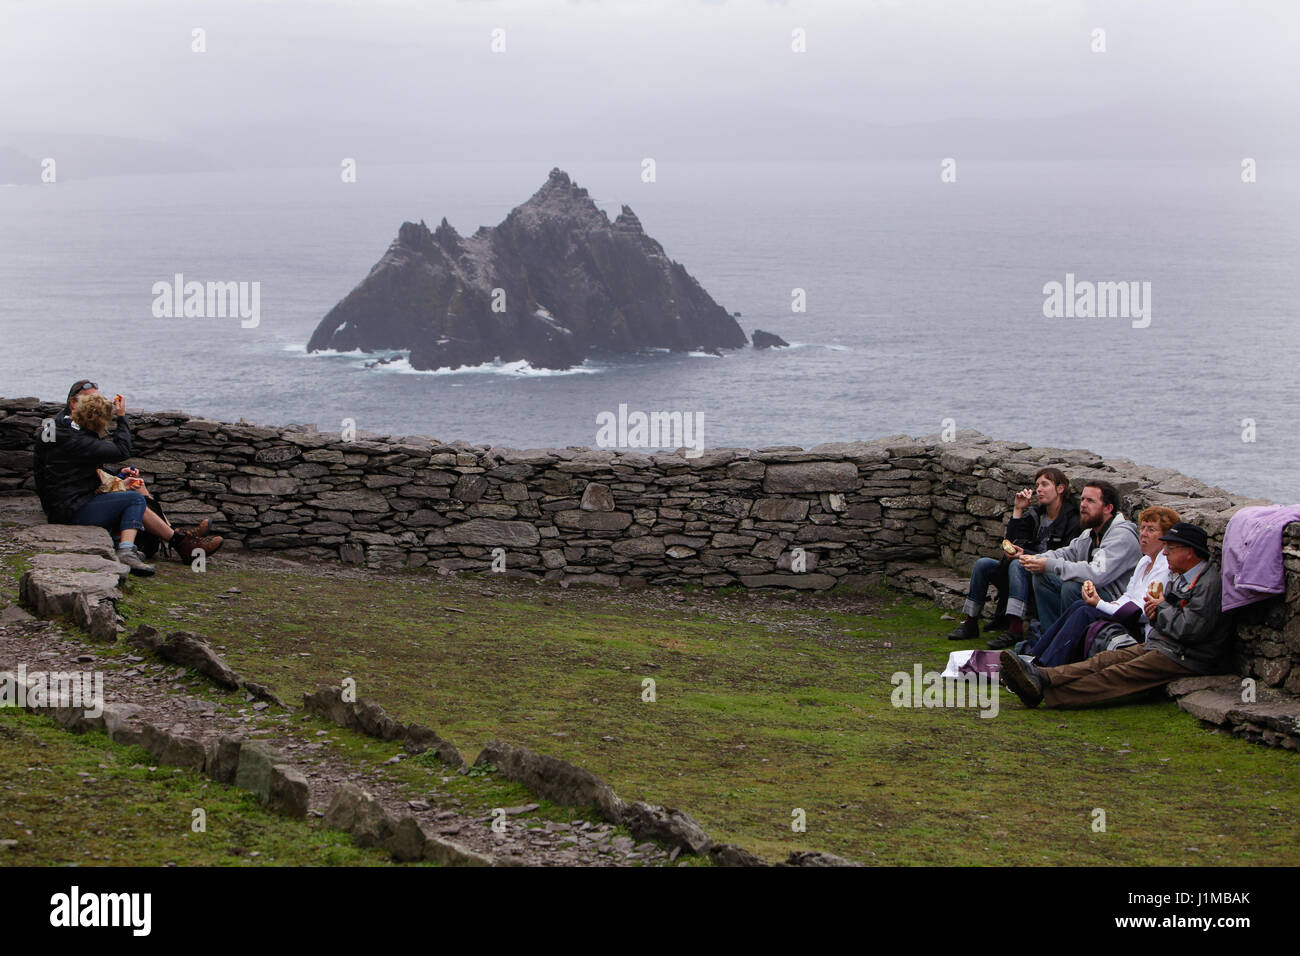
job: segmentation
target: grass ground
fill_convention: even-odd
[[[387,865],[389,856],[381,850],[356,848],[347,834],[324,828],[318,819],[295,821],[276,816],[262,809],[252,793],[211,781],[195,772],[157,766],[144,749],[113,744],[102,732],[74,736],[46,717],[10,708],[0,708],[0,838],[15,843],[0,850],[0,866],[116,865],[158,866],[172,863],[191,866],[236,865]],[[201,833],[195,830],[195,809],[203,810]]]
[[[450,580],[419,572],[325,576],[310,568],[240,570],[214,562],[204,575],[164,562],[155,578],[131,583],[121,609],[129,621],[206,634],[239,672],[268,683],[285,698],[352,676],[360,696],[375,698],[397,717],[430,724],[472,759],[483,742],[497,737],[576,762],[608,780],[619,794],[683,808],[717,839],[732,841],[774,860],[794,849],[821,849],[880,864],[1300,864],[1300,774],[1295,756],[1207,730],[1164,698],[1079,712],[1026,710],[1006,691],[997,718],[983,720],[974,709],[894,708],[890,676],[897,671],[941,669],[950,646],[937,610],[926,602],[884,591],[847,600],[655,591],[562,590],[492,579]],[[438,771],[407,760],[396,769],[416,782]],[[802,809],[807,832],[792,832],[792,814]],[[396,746],[374,744],[364,751],[385,758]],[[643,700],[646,678],[655,681],[655,701]],[[1105,832],[1094,830],[1097,809],[1105,811]]]

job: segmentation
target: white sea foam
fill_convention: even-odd
[[[815,348],[821,348],[834,351],[852,351],[851,347],[842,345],[832,344],[809,343],[793,341],[788,344],[788,349]],[[779,347],[771,351],[782,351]]]
[[[382,365],[374,366],[374,371],[387,372],[399,374],[434,375],[443,376],[473,374],[485,374],[518,375],[532,377],[544,377],[580,374],[595,374],[603,370],[599,368],[585,364],[564,370],[534,368],[525,360],[509,362],[494,361],[476,366],[462,367],[457,368],[419,369],[412,367],[408,357],[401,357]]]

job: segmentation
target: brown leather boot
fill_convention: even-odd
[[[200,537],[206,534],[210,526],[210,519],[205,518],[200,521],[198,525],[175,529],[178,531]]]
[[[179,531],[169,543],[176,552],[180,561],[190,562],[200,549],[209,557],[213,554],[222,546],[223,538],[219,536],[208,536],[196,535],[186,531]]]

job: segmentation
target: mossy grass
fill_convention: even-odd
[[[128,624],[199,631],[221,646],[232,667],[296,702],[304,691],[354,678],[359,696],[375,699],[397,718],[429,724],[472,759],[483,744],[496,737],[575,762],[608,780],[620,795],[684,808],[714,836],[776,860],[795,849],[823,849],[872,864],[1295,864],[1300,862],[1300,775],[1295,755],[1209,731],[1165,698],[1081,711],[1026,710],[1005,690],[995,719],[982,719],[976,709],[894,708],[892,673],[940,669],[953,646],[943,638],[951,625],[932,604],[876,586],[857,594],[775,601],[767,596],[668,589],[561,589],[483,577],[448,580],[425,571],[331,576],[311,567],[242,570],[212,561],[206,574],[160,562],[158,576],[130,584],[121,608]],[[417,788],[429,781],[476,810],[530,799],[493,780],[445,773],[414,759],[383,768]],[[386,759],[400,748],[340,732],[331,735],[358,759]],[[571,809],[546,807],[539,818],[578,819]],[[807,832],[791,830],[795,811],[806,814]],[[1096,810],[1105,811],[1106,830],[1095,830]]]
[[[0,839],[17,842],[0,850],[0,866],[118,866],[188,866],[307,865],[362,866],[388,865],[390,859],[382,850],[357,848],[347,834],[324,827],[319,819],[291,820],[265,811],[250,792],[212,781],[195,772],[157,765],[142,748],[115,744],[99,731],[81,735],[68,733],[46,716],[6,707],[0,711]],[[195,832],[195,809],[203,810],[203,832]]]

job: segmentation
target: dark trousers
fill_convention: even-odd
[[[963,613],[977,619],[985,603],[989,586],[995,586],[1001,594],[1000,607],[1005,607],[1005,614],[1023,618],[1030,589],[1030,575],[1015,561],[1007,562],[992,558],[979,558],[972,568],[967,599],[963,606]]]
[[[1071,580],[1066,581],[1054,574],[1044,572],[1033,575],[1033,589],[1040,625],[1045,629],[1049,629],[1061,615],[1063,610],[1082,597],[1082,582]]]
[[[1040,673],[1050,686],[1043,686],[1043,704],[1052,707],[1082,707],[1161,686],[1171,681],[1195,673],[1157,650],[1140,644],[1113,650],[1105,651],[1079,662],[1057,667],[1040,668]]]
[[[122,530],[143,529],[143,516],[146,509],[146,500],[143,494],[135,491],[99,493],[79,508],[73,517],[72,524],[97,525],[116,535]]]
[[[1029,652],[1041,666],[1054,667],[1070,663],[1081,658],[1083,638],[1089,625],[1098,620],[1106,619],[1106,615],[1080,598],[1072,604],[1041,637],[1039,641]]]

